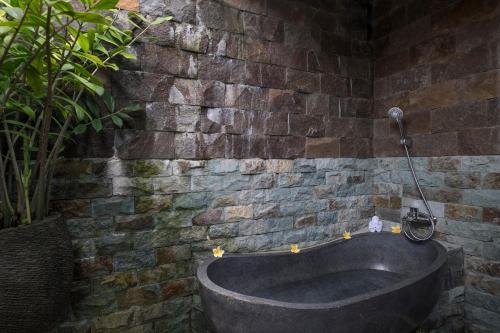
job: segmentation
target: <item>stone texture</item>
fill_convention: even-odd
[[[140,12],[151,18],[167,15],[173,16],[171,21],[152,26],[129,51],[137,55],[137,60],[119,60],[122,70],[112,74],[109,81],[120,106],[139,101],[146,107],[126,123],[126,130],[189,133],[232,134],[228,136],[175,135],[173,158],[211,158],[209,151],[220,157],[305,157],[304,137],[322,137],[324,119],[319,118],[302,119],[296,115],[290,130],[285,120],[289,114],[338,115],[340,103],[336,96],[355,97],[343,101],[341,116],[369,118],[371,111],[371,54],[368,50],[368,36],[365,27],[369,22],[365,6],[357,3],[349,12],[344,4],[335,5],[312,3],[277,4],[268,1],[156,0],[139,2]],[[110,157],[114,155],[116,146],[119,158],[136,159],[148,154],[152,158],[171,158],[170,144],[160,147],[151,144],[151,150],[126,152],[124,148],[131,141],[137,141],[137,145],[149,146],[149,141],[172,139],[169,134],[156,134],[137,133],[117,134],[110,128],[102,132],[91,147],[78,147],[75,156]],[[353,152],[344,144],[342,150],[347,155],[366,155],[369,150],[365,142],[357,140],[364,147]],[[298,144],[298,148],[280,153],[286,143]],[[215,148],[199,147],[218,140],[225,140],[224,144],[217,143]],[[315,153],[325,157],[330,151],[321,150]],[[279,116],[267,116],[268,112],[283,114]],[[308,126],[301,126],[304,119]],[[275,127],[275,120],[281,123]]]
[[[222,5],[213,1],[205,0],[197,1],[197,8],[196,12],[197,16],[197,21],[201,24],[210,28],[239,33],[243,32],[243,23],[241,18],[241,14],[238,10],[228,7]]]
[[[141,1],[141,12],[155,16],[170,15],[174,17],[176,21],[194,23],[195,17],[195,1],[191,0],[167,0],[165,1]]]
[[[339,156],[339,140],[336,138],[328,137],[323,138],[307,138],[306,143],[306,158],[313,158],[327,155],[332,156]]]
[[[189,245],[182,245],[176,246],[156,249],[156,255],[158,262],[160,265],[164,264],[173,263],[184,260],[187,260],[191,258],[191,249]]]
[[[53,191],[54,209],[60,209],[74,238],[76,277],[72,323],[65,327],[99,332],[204,331],[200,304],[193,279],[195,265],[219,244],[229,253],[285,248],[292,242],[319,242],[339,235],[345,227],[354,230],[362,226],[374,212],[397,221],[407,198],[419,198],[404,159],[365,158],[373,156],[402,156],[397,130],[386,117],[387,108],[396,105],[404,109],[407,128],[414,141],[411,154],[434,157],[414,160],[425,191],[439,215],[440,238],[464,245],[467,261],[478,260],[465,269],[491,278],[470,278],[470,286],[493,296],[499,248],[494,239],[498,233],[498,158],[477,156],[461,157],[443,155],[499,154],[498,79],[497,10],[493,1],[419,2],[375,1],[373,20],[364,2],[332,1],[157,0],[140,2],[141,13],[151,18],[171,14],[174,20],[152,27],[129,52],[138,54],[138,61],[119,61],[122,70],[111,74],[108,81],[119,106],[137,102],[144,106],[122,130],[107,128],[96,136],[92,131],[78,139],[90,145],[75,148],[72,156],[103,158],[59,169]],[[482,303],[471,298],[466,316],[472,328],[495,324],[490,296]],[[450,289],[446,295],[453,305],[442,303],[441,314],[459,317],[458,303],[464,291]],[[441,330],[460,331],[459,322],[433,318]],[[373,35],[366,29],[373,22]]]
[[[130,100],[153,101],[166,101],[171,87],[174,81],[173,77],[168,75],[130,71],[118,71],[112,75],[113,89],[113,94],[116,96],[127,96]],[[141,87],[141,89],[137,89],[137,87]]]
[[[204,53],[207,51],[209,43],[209,37],[207,29],[203,26],[199,26],[184,23],[176,25],[175,32],[176,44],[182,49],[188,51],[200,53]]]
[[[238,221],[244,219],[249,219],[253,217],[253,208],[250,206],[236,206],[232,207],[228,207],[224,208],[224,218],[225,222],[231,222]]]
[[[68,167],[74,167],[73,171],[61,165],[59,175],[73,179],[87,179],[95,174],[111,177],[108,183],[113,185],[112,190],[104,197],[97,191],[92,198],[75,199],[90,205],[89,212],[83,209],[82,213],[93,217],[71,217],[66,221],[74,241],[74,251],[77,262],[76,271],[78,279],[91,279],[92,289],[77,298],[74,314],[79,318],[87,318],[97,327],[121,330],[130,329],[124,324],[132,314],[122,314],[121,310],[145,311],[134,325],[139,331],[152,321],[158,326],[164,316],[160,310],[162,302],[191,297],[194,287],[192,263],[212,249],[214,244],[221,244],[227,252],[276,248],[294,242],[326,240],[331,234],[328,228],[338,221],[338,212],[329,212],[327,199],[315,199],[312,188],[325,183],[324,171],[319,170],[316,165],[325,165],[309,159],[292,160],[288,159],[271,160],[255,159],[238,160],[228,159],[215,159],[207,161],[161,160],[156,159],[125,161],[114,160],[104,164],[99,160],[69,161]],[[355,205],[365,205],[366,200],[352,201],[348,212],[342,213],[344,219],[354,216]],[[352,160],[340,163],[326,163],[332,168],[354,167]],[[63,327],[80,327],[72,323],[65,323]],[[354,170],[350,179],[357,184]]]
[[[480,183],[480,173],[476,172],[450,172],[445,175],[445,185],[456,188],[477,188]]]
[[[414,150],[415,154],[425,156],[498,154],[498,123],[496,115],[491,114],[485,106],[491,99],[495,100],[498,96],[498,71],[494,65],[495,51],[488,44],[496,29],[493,22],[498,15],[487,12],[494,9],[485,3],[476,6],[471,2],[443,3],[439,1],[429,1],[424,4],[414,1],[401,6],[386,1],[387,12],[381,13],[374,27],[374,89],[376,118],[383,118],[390,106],[397,105],[408,111],[404,118],[408,119],[416,112],[431,112],[425,128],[412,128],[408,123],[408,131],[410,136],[414,133],[421,133],[419,140],[423,148]],[[397,150],[387,149],[387,139],[385,144],[376,145],[378,151],[386,155],[397,156]],[[449,133],[441,138],[430,139],[437,132]],[[409,14],[404,21],[403,16],[395,18],[396,12],[405,12]],[[439,140],[445,144],[433,148],[433,142]],[[382,136],[378,131],[375,136],[376,140]],[[418,140],[414,137],[415,149]],[[395,20],[399,23],[393,26]]]
[[[244,34],[251,37],[263,39],[271,41],[282,41],[284,37],[283,23],[279,20],[260,15],[255,14],[247,12],[243,12],[242,14]]]
[[[298,90],[296,91],[310,93],[320,90],[320,78],[317,74],[291,69],[287,69],[286,78],[286,85],[287,89]]]
[[[118,156],[123,159],[155,158],[160,158],[168,159],[174,157],[174,134],[169,132],[135,131],[137,130],[124,130],[120,131],[117,131],[116,142],[116,148]]]
[[[197,59],[195,54],[182,51],[176,48],[165,47],[147,43],[143,45],[141,52],[141,69],[146,72],[150,72],[164,74],[169,74],[184,77],[195,77],[197,74]],[[168,59],[168,61],[164,61],[161,59]]]
[[[304,113],[306,109],[306,100],[305,96],[299,93],[296,93],[290,90],[269,89],[269,111],[273,112],[296,113]]]
[[[194,225],[206,225],[222,223],[222,219],[221,219],[223,210],[219,209],[209,209],[195,216],[192,221]]]
[[[198,105],[215,107],[224,105],[224,95],[225,87],[223,83],[215,81],[187,80],[186,79],[175,79],[175,81],[169,95],[169,102],[173,104],[179,104]]]
[[[242,42],[241,55],[242,59],[257,62],[269,63],[271,60],[271,55],[270,51],[269,42],[254,38],[250,37],[243,37]]]
[[[485,325],[478,318],[496,309],[497,295],[494,279],[498,277],[497,262],[499,260],[497,239],[500,231],[498,224],[498,211],[500,207],[500,195],[495,188],[498,164],[494,156],[453,156],[451,157],[414,158],[417,174],[423,183],[427,183],[422,189],[430,201],[431,207],[438,220],[436,237],[454,245],[463,247],[465,258],[465,282],[466,286],[465,299],[465,324],[469,327]],[[420,197],[416,189],[409,181],[404,185],[406,177],[388,177],[389,170],[397,170],[398,175],[407,167],[405,159],[380,159],[378,167],[374,172],[375,192],[392,188],[392,184],[403,184],[402,195],[402,206],[416,207],[425,211],[424,207],[411,198],[419,199]],[[378,214],[388,217],[389,200],[385,195],[374,199]],[[435,188],[429,187],[435,177],[444,179],[444,185]],[[397,215],[390,218],[399,221],[399,210]],[[475,306],[474,310],[469,309],[468,305]],[[401,197],[401,191],[397,190],[397,195]],[[471,297],[466,297],[470,289]]]
[[[199,55],[199,78],[207,80],[214,80],[231,83],[240,83],[244,82],[246,72],[245,71],[245,62],[241,60],[224,58],[216,56],[205,56]]]
[[[455,204],[445,204],[445,217],[455,220],[466,221],[481,221],[481,209],[477,207],[459,205]]]
[[[225,98],[224,102],[226,106],[233,107],[246,110],[259,111],[265,109],[267,104],[267,91],[259,87],[257,87],[246,85],[234,84],[236,85],[226,85]],[[252,125],[258,122],[251,122]]]

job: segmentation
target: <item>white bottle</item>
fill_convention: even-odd
[[[369,223],[369,231],[372,232],[379,232],[381,231],[383,226],[382,222],[379,218],[378,216],[373,216]]]

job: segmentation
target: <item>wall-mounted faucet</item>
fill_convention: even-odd
[[[429,220],[432,218],[436,224],[438,218],[432,217],[428,214],[419,211],[418,208],[412,207],[410,207],[410,209],[406,216],[402,218],[405,222],[406,223],[413,224],[417,226],[424,226],[429,224]]]

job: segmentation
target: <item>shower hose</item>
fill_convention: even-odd
[[[413,241],[419,242],[428,240],[432,237],[435,231],[435,218],[421,188],[413,166],[413,164],[406,144],[403,144],[408,162],[413,177],[418,190],[422,198],[429,215],[427,218],[429,220],[431,227],[431,232],[424,236],[416,235],[412,230],[410,223],[407,219],[403,219],[403,227],[402,229],[406,237]]]

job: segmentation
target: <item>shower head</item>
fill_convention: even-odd
[[[400,134],[400,143],[408,149],[411,145],[411,140],[408,136],[407,138],[402,121],[403,117],[403,111],[398,107],[393,107],[388,110],[388,117],[396,122],[398,126]]]
[[[389,118],[393,119],[394,120],[399,123],[402,120],[403,116],[403,111],[398,107],[393,107],[389,109],[388,114]]]

